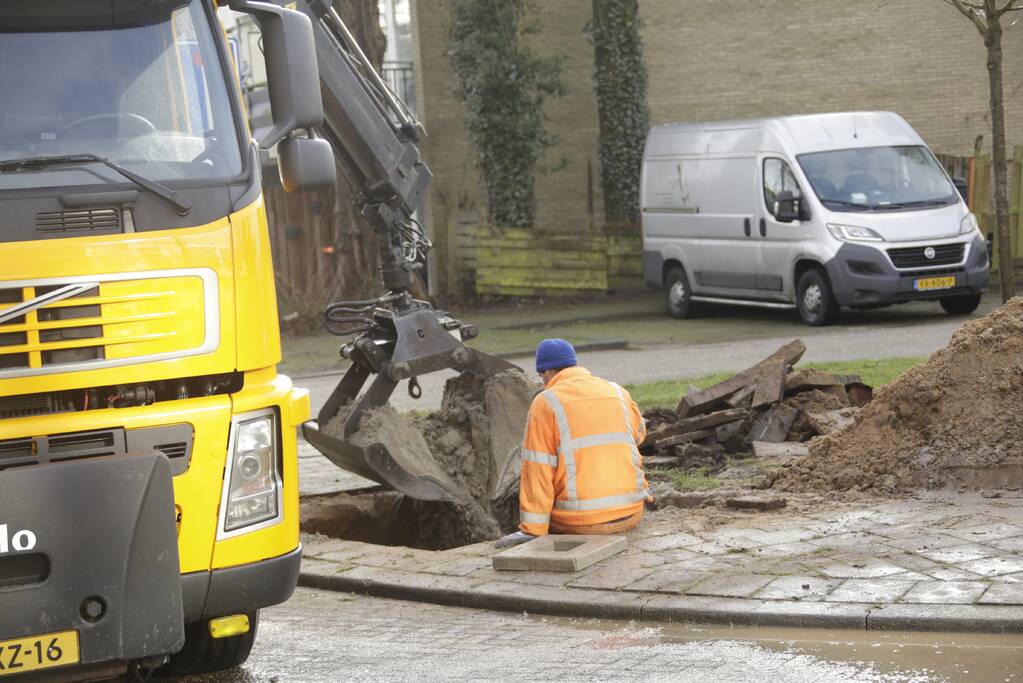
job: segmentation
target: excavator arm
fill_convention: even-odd
[[[299,0],[296,7],[312,20],[324,115],[323,124],[314,131],[329,142],[359,210],[381,238],[380,272],[385,295],[372,300],[332,302],[325,311],[327,329],[334,334],[353,338],[340,351],[352,364],[315,419],[302,426],[305,438],[336,465],[419,499],[454,501],[463,494],[422,449],[400,449],[391,444],[354,439],[366,415],[384,406],[399,383],[408,380],[410,395],[421,394],[416,377],[448,368],[485,377],[520,368],[466,346],[464,342],[476,336],[476,329],[432,308],[429,303],[414,299],[410,291],[415,271],[422,267],[431,242],[414,216],[432,177],[416,146],[426,133],[414,115],[387,87],[328,0]],[[343,418],[343,431],[324,428]]]

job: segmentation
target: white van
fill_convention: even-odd
[[[901,116],[887,111],[809,115],[714,123],[664,125],[653,128],[647,136],[642,173],[641,202],[644,276],[648,286],[664,289],[668,314],[682,318],[692,314],[694,302],[713,302],[795,308],[809,325],[825,325],[835,321],[840,307],[873,308],[913,300],[936,300],[950,314],[966,314],[976,310],[989,279],[988,246],[958,189],[919,136]]]

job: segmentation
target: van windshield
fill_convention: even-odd
[[[896,146],[849,149],[798,155],[797,159],[816,195],[827,208],[838,211],[880,211],[943,206],[957,202],[959,197],[955,188],[928,149],[922,146]]]
[[[9,161],[44,156],[91,154],[106,158],[144,177],[159,181],[228,179],[242,172],[241,146],[231,108],[228,87],[202,0],[35,0],[31,3],[0,3],[0,160]],[[28,172],[0,173],[0,190],[122,182],[123,176],[95,164],[49,166]]]

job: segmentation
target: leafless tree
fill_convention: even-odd
[[[993,170],[995,182],[996,235],[1000,263],[999,268],[1003,303],[1015,295],[1015,285],[1009,219],[1008,192],[1008,175],[1006,152],[1002,65],[1003,61],[1002,44],[1003,27],[1002,21],[1007,13],[1023,10],[1023,0],[942,0],[947,4],[954,7],[974,24],[982,37],[987,50],[987,65],[989,77],[990,103],[993,143]]]

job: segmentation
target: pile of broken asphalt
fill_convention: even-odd
[[[749,512],[705,505],[694,509],[669,508],[648,513],[640,527],[627,533],[626,551],[576,573],[495,571],[491,566],[492,541],[439,552],[338,540],[312,540],[305,545],[300,584],[323,589],[467,607],[570,616],[637,620],[864,629],[998,632],[1023,630],[1023,525],[1023,494],[1008,493],[992,496],[934,493],[903,499],[858,496],[845,501],[791,494],[784,510]]]

